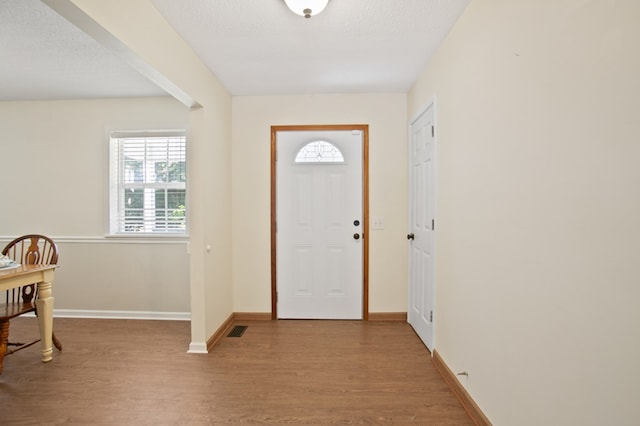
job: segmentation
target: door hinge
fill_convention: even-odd
[[[432,219],[432,225],[431,223],[432,229],[432,231],[435,230],[435,219]]]
[[[434,131],[434,126],[431,126],[431,133],[432,137],[434,137],[435,129]]]
[[[433,311],[430,311],[429,322],[433,322]]]

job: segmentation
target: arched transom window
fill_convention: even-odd
[[[295,163],[344,163],[344,158],[342,153],[336,146],[329,142],[322,140],[316,140],[308,143],[301,148],[296,155],[295,159]]]

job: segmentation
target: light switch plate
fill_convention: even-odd
[[[372,216],[372,223],[371,228],[375,230],[380,230],[384,229],[384,217],[380,216]]]

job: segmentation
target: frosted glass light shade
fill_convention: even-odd
[[[318,14],[324,10],[328,3],[328,0],[284,0],[289,9],[295,13],[306,18],[309,18]]]

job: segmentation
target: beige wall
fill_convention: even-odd
[[[640,393],[640,271],[637,258],[640,251],[640,192],[637,187],[640,181],[640,53],[640,3],[635,0],[606,1],[592,0],[539,1],[473,0],[409,95],[409,115],[415,114],[433,95],[437,96],[437,141],[438,147],[436,349],[454,372],[468,371],[464,385],[495,425],[638,425],[637,397]]]
[[[640,275],[635,257],[640,251],[640,231],[635,222],[640,215],[639,168],[640,59],[637,46],[640,35],[640,4],[634,0],[576,0],[528,2],[473,0],[407,98],[405,94],[240,97],[232,98],[146,0],[78,0],[62,2],[88,15],[141,62],[157,72],[152,74],[187,105],[190,98],[198,104],[189,114],[190,144],[189,157],[191,254],[187,262],[192,323],[192,343],[201,346],[232,311],[269,312],[269,125],[360,123],[370,124],[370,213],[385,217],[385,231],[371,231],[370,312],[406,311],[406,121],[435,95],[438,151],[436,348],[453,371],[469,371],[463,384],[495,425],[558,424],[635,424],[638,420],[635,398],[640,392],[640,308]],[[65,220],[48,221],[42,232],[91,237],[106,217],[104,213],[71,224]],[[18,234],[33,229],[28,215],[19,217],[3,204],[0,223],[13,223],[0,234]],[[66,186],[78,175],[60,167],[38,184]],[[65,250],[84,262],[82,244],[99,244],[98,251],[111,249],[93,241],[67,240]],[[11,122],[13,110],[0,103],[3,130],[13,129],[14,140],[24,136]],[[56,196],[74,197],[70,191],[53,195],[39,189],[61,218],[66,209]],[[21,162],[10,160],[2,143],[1,169],[5,180]],[[1,184],[0,190],[18,203],[32,203],[15,192],[15,182]],[[57,148],[39,136],[31,147],[57,157]],[[98,185],[99,176],[85,164],[74,165],[86,174],[86,185]],[[96,152],[76,142],[75,148],[92,162],[105,161]],[[183,299],[176,305],[147,305],[131,309],[183,310]],[[74,129],[87,115],[78,111],[73,120],[60,127],[63,133]],[[143,262],[157,265],[156,248],[144,248]],[[25,156],[27,150],[11,144],[11,155]],[[162,250],[162,257],[183,247],[178,244]],[[70,299],[57,292],[56,308]],[[54,121],[43,112],[41,119],[58,130]],[[104,138],[104,126],[91,137]],[[75,272],[64,279],[80,281]]]
[[[59,246],[61,267],[57,273],[55,292],[55,310],[76,310],[178,312],[188,315],[189,309],[189,273],[186,241],[146,241],[105,238],[109,227],[109,132],[117,130],[187,129],[189,110],[171,97],[154,98],[29,102],[0,102],[0,127],[3,132],[0,160],[3,183],[0,187],[0,236],[3,245],[11,237],[29,233],[40,233],[54,237]]]
[[[204,352],[206,341],[233,312],[233,296],[231,270],[231,96],[193,51],[162,17],[149,0],[45,0],[50,6],[115,52],[123,59],[192,109],[189,118],[188,178],[190,243],[189,255],[191,326],[192,341],[189,350]]]
[[[270,125],[323,124],[369,124],[370,182],[370,214],[384,217],[386,229],[370,231],[370,312],[407,312],[407,252],[406,237],[407,207],[406,190],[407,186],[406,165],[407,126],[405,94],[372,94],[346,95],[322,95],[234,97],[232,110],[233,132],[232,162],[233,168],[233,252],[234,312],[271,312],[270,275]]]

